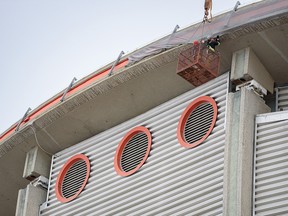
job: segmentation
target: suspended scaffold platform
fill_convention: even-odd
[[[185,50],[180,53],[178,57],[177,74],[195,86],[199,86],[218,76],[220,67],[220,56],[217,51],[213,51],[208,48],[202,44],[198,44]]]

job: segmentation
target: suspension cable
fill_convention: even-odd
[[[199,24],[194,32],[190,38],[189,42],[190,41],[191,41],[196,33],[197,33],[198,30],[202,23],[204,26],[204,23],[202,22],[200,23]]]

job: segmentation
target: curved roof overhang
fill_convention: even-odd
[[[258,41],[252,38],[259,37],[267,44],[283,59],[284,63],[287,63],[288,57],[282,46],[287,42],[282,38],[278,39],[268,36],[274,32],[267,33],[264,31],[280,26],[285,26],[288,22],[288,0],[267,0],[244,7],[236,11],[231,11],[213,18],[213,25],[211,24],[202,31],[197,31],[199,24],[194,25],[178,32],[174,35],[170,35],[136,51],[125,57],[121,62],[116,65],[115,70],[117,74],[111,77],[107,76],[112,65],[111,64],[101,69],[79,81],[67,94],[68,100],[63,103],[59,103],[63,93],[61,92],[41,105],[30,113],[20,125],[21,128],[19,132],[15,131],[17,123],[13,125],[6,131],[0,135],[0,157],[10,150],[15,143],[15,138],[19,133],[23,133],[24,129],[35,121],[42,122],[39,127],[43,127],[54,121],[51,112],[56,116],[61,116],[72,108],[64,108],[70,106],[76,107],[71,104],[73,100],[78,101],[76,106],[80,105],[78,99],[80,95],[84,95],[92,89],[97,89],[98,95],[119,83],[119,78],[123,84],[127,79],[123,77],[135,76],[137,69],[142,67],[142,62],[135,67],[130,66],[150,56],[151,57],[163,52],[163,50],[174,48],[174,53],[178,53],[181,48],[187,44],[206,35],[217,34],[221,35],[222,44],[224,44],[221,49],[230,54],[222,58],[221,70],[226,71],[230,69],[230,58],[232,51],[239,47],[241,40],[237,39],[256,33],[258,34],[252,36],[248,45],[260,50],[261,45],[257,45]],[[274,66],[274,80],[279,81],[285,80],[286,76],[280,71],[276,71]],[[44,116],[50,116],[49,120],[41,121]],[[9,146],[9,140],[13,140],[13,144]],[[225,41],[229,44],[229,48],[225,46]],[[267,64],[268,70],[273,64]],[[154,65],[153,57],[150,61]],[[173,58],[176,62],[177,55]],[[89,100],[82,97],[82,100]],[[149,68],[153,71],[153,66]],[[283,44],[281,44],[281,40],[283,40]],[[58,114],[54,113],[58,110]],[[155,63],[160,65],[159,62]],[[112,82],[115,84],[110,84]]]

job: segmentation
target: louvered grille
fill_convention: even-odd
[[[279,111],[288,110],[288,86],[284,86],[286,87],[280,87],[276,89],[276,110]]]
[[[288,112],[284,110],[283,112],[260,115],[256,117],[256,133],[254,163],[254,215],[288,215],[288,118],[287,120]]]
[[[84,182],[86,177],[87,169],[86,162],[83,160],[79,160],[70,167],[65,176],[62,183],[62,196],[66,198],[69,198],[75,195],[79,190],[82,186]]]
[[[146,134],[142,132],[140,132],[131,138],[125,146],[121,156],[121,167],[123,171],[128,172],[134,169],[140,164],[144,157],[147,151],[148,145],[148,138]]]
[[[200,140],[208,131],[211,125],[213,118],[214,112],[212,104],[208,103],[202,103],[192,111],[186,122],[184,130],[184,137],[186,142],[190,144],[194,143]]]

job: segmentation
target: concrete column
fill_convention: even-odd
[[[43,177],[49,178],[50,167],[51,161],[51,157],[49,156],[38,147],[36,146],[28,152],[27,151],[26,158],[23,174],[23,178],[25,178],[31,181],[40,176],[45,176]]]
[[[36,187],[30,184],[24,189],[20,189],[18,195],[16,212],[15,216],[35,216],[39,215],[39,210],[40,204],[42,204],[46,199],[47,191],[39,187]]]
[[[49,176],[51,160],[51,157],[44,153],[40,148],[36,146],[28,152],[27,151],[23,175],[23,177],[31,181],[31,183],[24,189],[19,190],[18,195],[16,211],[16,216],[35,216],[39,214],[40,205],[46,201],[47,191],[47,184]]]
[[[252,199],[253,177],[253,160],[255,117],[256,114],[271,112],[270,109],[261,98],[252,91],[243,87],[241,90],[235,93],[229,93],[228,97],[226,129],[225,152],[224,177],[224,211],[223,215],[230,216],[249,216],[252,212]]]
[[[274,81],[270,74],[266,69],[265,67],[250,47],[247,47],[247,48],[237,51],[233,53],[231,69],[231,80],[235,82],[235,81],[239,80],[246,81],[253,79],[255,80],[271,93],[273,93],[274,89]]]

